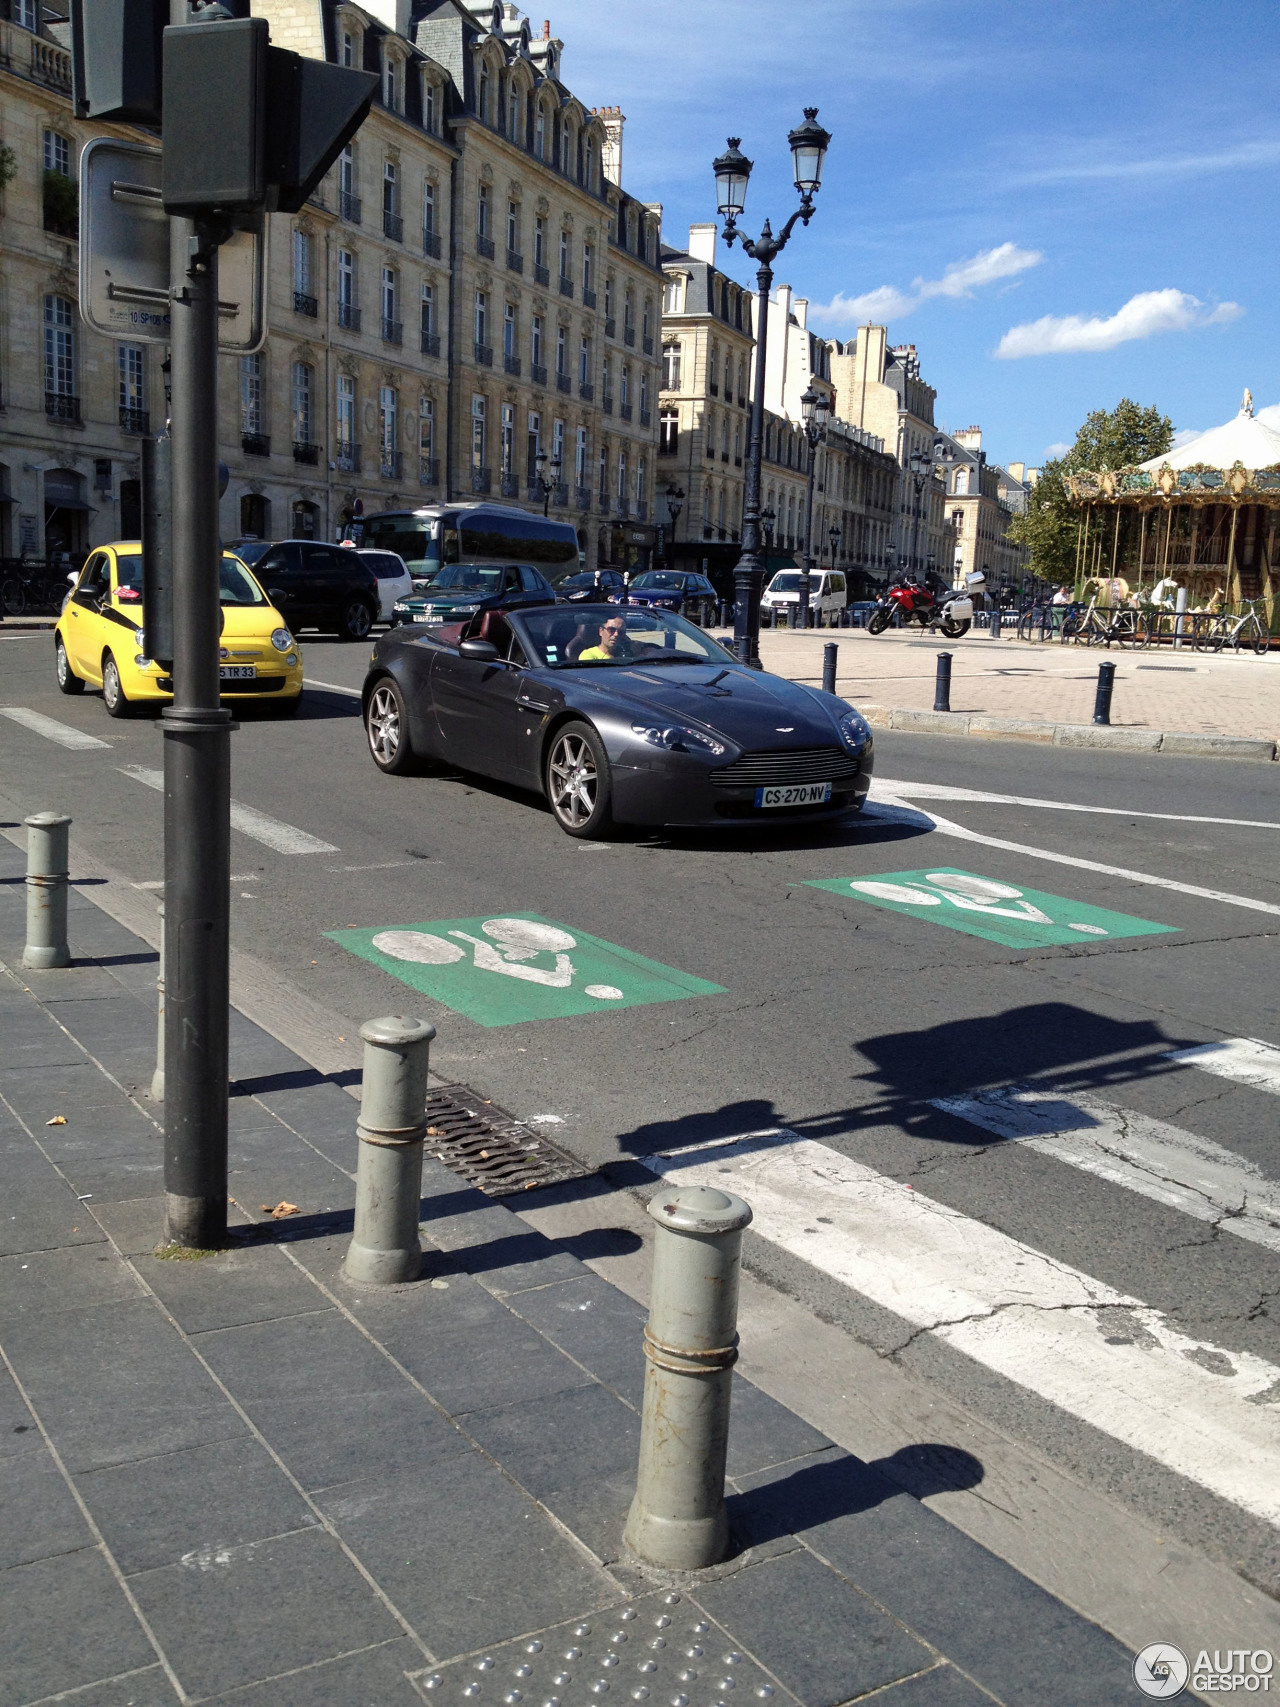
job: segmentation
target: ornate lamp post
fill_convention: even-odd
[[[789,134],[794,181],[802,202],[775,237],[767,219],[755,241],[738,231],[737,220],[744,210],[746,190],[753,164],[740,152],[740,138],[730,138],[727,151],[715,160],[713,169],[716,181],[718,211],[725,220],[724,237],[728,246],[741,239],[745,253],[759,263],[757,275],[756,364],[744,491],[743,548],[735,573],[734,648],[741,662],[757,665],[761,582],[761,470],[769,294],[773,280],[772,262],[785,246],[798,218],[807,226],[815,211],[813,198],[819,189],[830,134],[817,123],[817,108],[805,109],[804,122]]]
[[[549,502],[550,496],[559,488],[562,465],[558,458],[549,462],[548,453],[540,449],[535,456],[537,488],[544,501],[544,518],[548,515]]]
[[[939,435],[934,440],[932,449],[933,472],[942,474],[945,494],[949,477],[949,471],[955,460],[955,450],[949,441]],[[954,565],[949,567],[947,579],[949,583],[954,581]],[[930,559],[931,566],[936,567],[932,559]]]
[[[813,504],[815,484],[817,446],[825,441],[831,403],[825,393],[818,393],[809,386],[800,398],[803,425],[808,443],[808,462],[804,564],[800,579],[798,620],[800,628],[807,628],[809,621],[812,566]]]
[[[674,570],[675,564],[674,556],[675,534],[676,525],[683,508],[683,502],[686,496],[684,489],[671,482],[665,490],[665,499],[671,522],[671,529],[668,559],[670,568]]]
[[[828,537],[831,548],[831,560],[832,568],[835,569],[837,550],[841,534],[840,528],[833,523],[828,530]]]
[[[913,573],[918,568],[919,562],[918,540],[921,503],[921,496],[925,483],[932,478],[933,463],[930,454],[918,449],[911,453],[909,465],[914,487],[915,501],[913,509],[913,521],[911,567]]]

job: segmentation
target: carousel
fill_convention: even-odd
[[[1251,393],[1247,389],[1237,417],[1186,445],[1133,467],[1067,475],[1064,484],[1080,511],[1076,556],[1075,597],[1107,607],[1129,604],[1156,611],[1218,612],[1239,610],[1254,600],[1266,631],[1280,634],[1280,540],[1280,432],[1254,417]]]

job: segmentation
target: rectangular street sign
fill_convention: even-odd
[[[86,323],[111,337],[163,345],[170,341],[170,280],[169,221],[161,200],[161,148],[105,137],[90,141],[82,151],[80,173],[80,309]],[[224,353],[251,354],[265,343],[266,221],[259,232],[238,231],[219,249],[220,348]]]

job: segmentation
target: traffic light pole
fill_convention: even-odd
[[[165,1159],[166,1241],[183,1246],[208,1249],[222,1243],[226,1233],[229,1018],[230,714],[220,706],[219,650],[221,625],[217,445],[218,245],[227,232],[215,224],[173,217],[170,222],[171,248],[173,703],[163,714],[165,799],[166,1011]]]

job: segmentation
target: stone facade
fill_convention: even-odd
[[[981,445],[981,427],[972,426],[947,435],[956,455],[946,479],[948,519],[954,531],[954,583],[961,584],[965,575],[976,570],[985,573],[991,595],[1000,587],[1017,584],[1025,570],[1026,548],[1005,537],[1016,508],[1010,500],[1013,486],[1017,484],[1023,507],[1028,489],[1022,481],[1015,482],[1007,470],[988,463]]]

